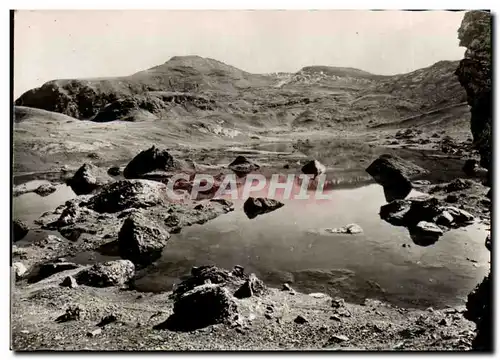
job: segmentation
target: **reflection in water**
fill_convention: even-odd
[[[415,244],[421,246],[426,247],[434,244],[439,240],[440,236],[439,234],[422,232],[422,231],[415,227],[410,227],[408,228],[410,235],[411,238]]]
[[[394,200],[403,199],[407,197],[410,193],[413,187],[409,186],[396,186],[398,187],[390,186],[384,186],[383,188],[386,201],[390,202]]]

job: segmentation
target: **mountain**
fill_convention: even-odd
[[[308,128],[362,126],[393,122],[442,108],[446,108],[464,102],[466,98],[465,92],[454,75],[458,62],[450,61],[441,61],[429,67],[401,75],[383,76],[352,68],[324,66],[307,66],[294,73],[252,74],[213,59],[196,56],[175,56],[163,64],[124,77],[72,80],[54,80],[25,93],[16,100],[15,105],[42,109],[67,115],[74,118],[98,122],[162,120],[183,117],[191,117],[211,122],[215,118],[222,119],[231,125],[240,126]]]

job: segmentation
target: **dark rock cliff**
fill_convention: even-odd
[[[481,159],[481,165],[488,169],[491,180],[492,160],[492,105],[491,32],[492,18],[490,13],[485,11],[469,11],[465,15],[458,32],[460,45],[468,48],[455,73],[467,94],[467,101],[471,108],[471,130],[475,146],[479,151]],[[492,297],[493,293],[491,273],[468,296],[466,318],[475,322],[477,326],[477,335],[472,345],[474,350],[483,351],[493,351]]]

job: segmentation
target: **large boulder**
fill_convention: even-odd
[[[22,239],[28,234],[29,230],[28,226],[21,220],[19,219],[15,219],[12,224],[13,230],[13,238],[14,242],[16,242]]]
[[[210,325],[222,323],[229,323],[233,321],[238,312],[238,306],[234,298],[226,288],[216,284],[205,284],[196,287],[180,296],[174,304],[173,314],[169,320],[171,329],[182,330],[191,330],[205,327]]]
[[[128,163],[123,172],[124,178],[141,178],[145,174],[149,173],[156,170],[164,171],[168,171],[173,169],[175,165],[174,162],[174,158],[170,155],[166,149],[161,150],[153,145],[152,147],[139,153]]]
[[[121,257],[130,260],[137,265],[147,265],[159,258],[170,236],[168,232],[153,221],[139,212],[135,212],[125,220],[118,235],[119,247],[119,252]]]
[[[122,180],[104,186],[100,192],[88,200],[86,206],[100,213],[115,213],[130,208],[146,208],[160,204],[166,200],[166,185],[160,183],[147,180]]]
[[[187,278],[179,284],[175,286],[173,293],[173,297],[176,298],[185,293],[193,289],[198,286],[202,285],[208,282],[214,284],[221,284],[223,285],[235,279],[235,277],[241,280],[241,276],[224,269],[211,265],[203,265],[205,266],[193,267],[191,271],[191,276]]]
[[[75,278],[79,284],[95,287],[124,286],[131,280],[135,273],[135,265],[129,260],[115,260],[96,264],[87,269],[83,270],[77,274]]]
[[[107,173],[106,171],[92,164],[84,163],[76,172],[72,178],[67,181],[67,183],[77,195],[89,194],[90,193],[113,180]]]
[[[302,173],[303,173],[307,175],[311,175],[315,178],[320,175],[325,173],[326,169],[326,167],[317,160],[312,160],[308,162],[301,168]]]
[[[240,155],[235,158],[228,166],[228,168],[235,172],[238,175],[244,175],[256,170],[257,170],[261,167],[259,165],[253,162],[252,162],[245,157]]]
[[[244,204],[243,209],[248,218],[252,219],[259,215],[267,213],[281,208],[284,204],[279,201],[273,199],[263,198],[257,198],[249,197]]]
[[[416,165],[397,156],[388,154],[383,154],[370,165],[366,170],[374,179],[378,183],[383,186],[386,191],[386,197],[388,201],[399,199],[403,199],[409,194],[412,189],[412,184],[410,179],[416,176],[428,173],[428,171]]]

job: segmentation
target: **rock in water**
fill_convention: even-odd
[[[118,236],[120,257],[130,260],[137,265],[148,265],[160,257],[163,249],[171,235],[168,232],[153,221],[140,213],[135,212],[124,221]]]
[[[352,234],[356,234],[364,232],[363,231],[363,230],[359,225],[355,224],[349,224],[343,227],[328,229],[326,230],[332,233]]]
[[[261,280],[257,278],[255,274],[252,273],[242,286],[233,294],[238,299],[251,297],[255,295],[258,296],[262,295],[265,292],[266,288],[264,284]]]
[[[311,175],[315,178],[320,175],[325,173],[326,169],[326,167],[317,160],[312,160],[308,162],[301,168],[302,172],[307,175]]]
[[[170,319],[171,327],[183,330],[189,330],[206,327],[213,324],[224,323],[228,323],[233,320],[238,311],[238,307],[236,302],[227,289],[217,284],[205,284],[196,287],[180,296],[174,304],[174,313]]]
[[[249,197],[244,204],[243,209],[248,218],[252,219],[259,215],[267,213],[281,208],[284,204],[279,201],[273,199],[261,198],[257,198]]]
[[[421,221],[417,224],[416,228],[424,234],[424,235],[439,236],[443,235],[443,230],[439,228],[440,227],[435,224],[430,222],[423,221]]]
[[[237,175],[242,176],[251,172],[259,169],[261,167],[260,166],[252,162],[245,157],[243,156],[238,156],[236,159],[231,162],[228,166],[228,168],[235,172]]]
[[[96,287],[123,286],[131,280],[135,273],[135,265],[129,260],[116,260],[103,263],[96,264],[91,267],[80,272],[76,275],[76,279],[79,284]]]
[[[121,174],[121,170],[120,167],[116,166],[113,166],[108,169],[107,173],[112,176],[119,176]]]
[[[394,155],[387,154],[383,154],[370,165],[366,170],[375,180],[378,183],[383,186],[386,193],[387,202],[398,199],[404,199],[410,192],[412,188],[412,184],[410,180],[412,177],[428,173],[428,171],[414,164]]]
[[[167,171],[174,169],[174,158],[170,155],[166,149],[161,150],[153,145],[152,147],[139,153],[128,163],[123,172],[124,177],[129,179],[142,177],[145,174],[156,170]]]
[[[165,199],[166,185],[157,182],[146,180],[121,180],[104,186],[100,192],[92,197],[86,204],[87,207],[101,213],[113,213],[132,208],[144,208],[154,206],[162,203]]]
[[[57,189],[54,185],[50,184],[42,184],[37,188],[33,191],[40,196],[44,197],[49,195],[55,192]]]
[[[71,179],[68,180],[67,183],[77,195],[89,194],[98,188],[114,180],[107,174],[105,170],[101,169],[96,166],[91,164],[86,163],[80,167]]]
[[[28,226],[22,221],[18,219],[15,219],[12,224],[13,228],[13,236],[14,242],[16,242],[22,239],[28,234],[29,230]]]
[[[384,220],[393,225],[398,226],[406,226],[406,216],[409,211],[411,206],[411,202],[407,200],[395,200],[385,205],[381,206],[380,211],[380,217]]]
[[[439,238],[443,234],[443,230],[434,223],[425,221],[420,221],[416,226],[408,228],[410,232],[410,236],[414,243],[420,246],[428,246],[434,244]]]

